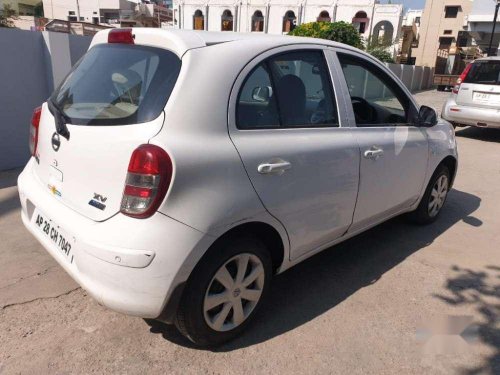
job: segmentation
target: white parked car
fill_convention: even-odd
[[[31,128],[31,159],[18,179],[23,223],[67,272],[100,303],[122,313],[174,323],[182,333],[198,345],[216,345],[235,337],[251,322],[267,293],[274,275],[327,248],[399,214],[410,213],[418,223],[431,223],[439,214],[457,171],[457,152],[453,129],[447,121],[437,120],[433,109],[418,106],[409,91],[382,63],[359,50],[341,44],[310,38],[148,29],[107,29],[96,34],[88,51],[46,103],[34,113]]]
[[[457,84],[453,89],[452,93],[442,108],[442,117],[456,126],[470,126],[479,127],[500,128],[500,57],[491,57],[478,59],[467,66],[459,78]]]

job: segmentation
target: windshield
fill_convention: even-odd
[[[85,125],[124,125],[148,122],[159,116],[167,101],[178,77],[181,65],[180,59],[172,52],[157,48],[133,45],[109,44],[102,44],[91,48],[69,74],[50,99],[63,114],[70,124]]]
[[[472,64],[471,68],[469,72],[463,83],[489,84],[494,85],[500,85],[500,61],[478,61]]]

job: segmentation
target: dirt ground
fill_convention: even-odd
[[[135,374],[245,373],[428,374],[461,374],[500,373],[500,131],[467,128],[457,131],[460,156],[459,173],[442,215],[434,225],[424,227],[414,226],[397,218],[312,258],[276,278],[268,303],[250,330],[240,338],[214,351],[195,349],[169,326],[115,313],[100,306],[76,285],[21,225],[16,185],[17,170],[0,173],[0,374],[130,373]],[[430,91],[415,95],[420,102],[439,109],[448,94]]]

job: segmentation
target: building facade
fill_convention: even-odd
[[[474,0],[470,14],[467,19],[468,25],[467,42],[479,48],[484,54],[488,53],[488,49],[491,37],[493,26],[493,18],[495,10],[496,1],[492,0]],[[495,33],[493,36],[491,54],[496,55],[500,55],[500,14],[495,21],[497,21]]]
[[[172,22],[172,10],[163,4],[159,6],[153,3],[149,2],[122,0],[43,0],[44,13],[45,17],[51,20],[59,20],[74,23],[85,23],[99,25],[118,27],[130,27],[134,26],[149,27],[160,27],[163,23]]]
[[[419,34],[422,14],[423,10],[410,10],[404,15],[402,25],[398,47],[398,52],[396,58],[396,63],[412,65],[415,65],[416,59],[413,52],[418,46],[419,40]]]
[[[421,20],[423,12],[423,10],[421,9],[408,9],[404,16],[403,17],[402,25],[405,26],[411,26],[415,25],[416,29],[417,35],[419,35]]]
[[[422,15],[419,33],[419,41],[418,46],[413,53],[416,58],[416,65],[435,67],[438,54],[443,51],[447,51],[456,46],[457,41],[460,32],[467,30],[467,17],[470,13],[473,2],[472,0],[426,0],[426,4]]]
[[[173,27],[184,29],[192,29],[214,31],[256,32],[275,34],[286,34],[299,24],[317,21],[343,21],[354,24],[366,41],[372,36],[387,38],[397,43],[402,20],[403,7],[399,4],[379,4],[378,0],[235,0],[173,0],[173,9],[177,23]]]
[[[55,19],[76,22],[84,22],[97,24],[101,23],[110,24],[119,24],[119,20],[124,19],[128,19],[133,17],[136,4],[126,0],[43,0],[44,16],[50,19]]]
[[[4,5],[8,5],[20,16],[34,16],[35,12],[35,7],[41,0],[0,0],[0,11],[4,9]]]

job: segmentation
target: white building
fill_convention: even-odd
[[[118,23],[118,20],[132,18],[136,4],[126,0],[43,0],[44,16],[50,19],[57,19],[69,21],[75,21],[92,23],[96,24],[103,23],[109,24]]]
[[[297,25],[317,21],[343,21],[354,24],[366,41],[372,36],[387,38],[395,42],[399,37],[399,31],[401,27],[403,6],[399,4],[379,4],[379,0],[173,0],[173,8],[177,23],[174,27],[185,29],[193,29],[215,31],[259,32],[274,34],[287,33]]]
[[[396,59],[397,63],[414,65],[416,58],[412,55],[413,49],[418,47],[420,31],[420,26],[423,10],[415,10],[409,9],[403,17],[398,48]]]
[[[475,0],[470,13],[467,18],[468,28],[468,32],[462,32],[458,39],[458,44],[463,45],[477,45],[483,53],[487,53],[493,27],[493,17],[494,15],[496,2],[492,0]],[[500,55],[500,13],[497,17],[497,21],[496,28],[492,43],[492,54]]]
[[[408,9],[403,17],[403,25],[406,26],[411,26],[414,24],[412,23],[420,24],[423,11],[423,9]]]
[[[44,14],[48,19],[74,22],[81,22],[108,26],[121,27],[141,26],[144,27],[159,27],[160,24],[172,22],[172,10],[167,7],[162,1],[159,6],[149,1],[131,0],[43,0]]]
[[[417,31],[417,36],[418,38],[421,21],[421,18],[423,13],[423,9],[414,10],[416,9],[408,9],[406,13],[403,17],[402,25],[405,26],[412,26],[415,24]]]

